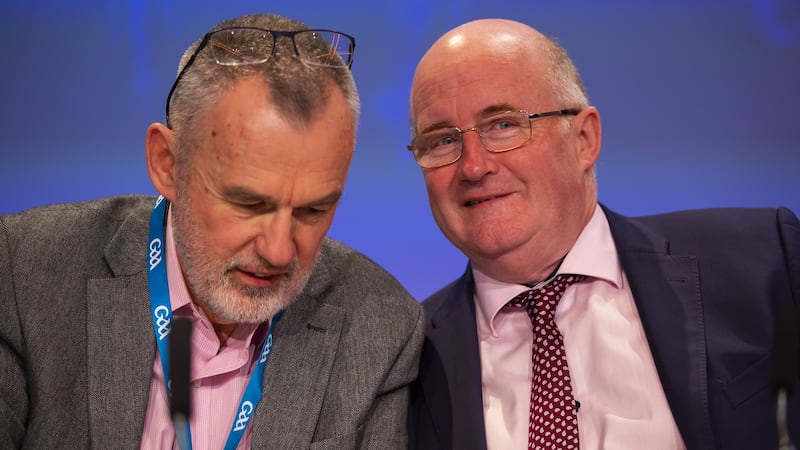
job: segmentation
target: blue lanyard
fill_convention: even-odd
[[[173,317],[169,294],[164,247],[165,243],[164,234],[166,224],[168,200],[159,195],[154,204],[150,220],[148,252],[148,277],[152,317],[156,341],[158,348],[168,397],[171,398],[171,384],[167,338],[170,332]],[[279,311],[272,319],[257,362],[239,405],[224,450],[235,450],[239,443],[261,398],[263,373],[271,352],[273,341],[273,329],[283,312]],[[192,449],[191,432],[187,421],[185,429],[188,450]]]

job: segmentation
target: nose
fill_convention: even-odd
[[[462,131],[462,154],[457,164],[459,164],[459,170],[463,179],[467,181],[478,181],[486,175],[490,173],[496,172],[497,168],[494,158],[495,155],[487,150],[481,141],[479,133],[475,128]]]
[[[258,255],[276,267],[286,267],[293,261],[296,256],[296,246],[294,240],[294,221],[290,210],[279,210],[260,218],[261,223],[259,227],[258,234],[255,239],[255,249]]]

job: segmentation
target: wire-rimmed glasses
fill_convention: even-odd
[[[563,109],[560,110],[531,114],[523,110],[517,110],[501,112],[484,117],[475,126],[465,129],[455,128],[437,128],[423,133],[415,137],[407,148],[412,152],[418,165],[424,168],[437,168],[453,163],[460,159],[463,149],[463,132],[476,131],[483,145],[489,152],[498,153],[515,149],[523,145],[531,139],[532,134],[531,121],[538,118],[568,115],[576,115],[581,111],[577,109]]]
[[[253,27],[230,27],[206,33],[193,53],[176,78],[169,92],[166,103],[166,122],[169,127],[169,107],[172,96],[182,77],[203,49],[209,47],[217,64],[225,66],[251,65],[264,63],[275,55],[276,42],[279,37],[291,38],[294,50],[294,56],[309,65],[348,69],[352,66],[355,38],[342,32],[324,29],[314,29],[291,31],[278,31]]]

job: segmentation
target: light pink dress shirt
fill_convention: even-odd
[[[581,449],[685,449],[684,445],[666,400],[627,280],[620,264],[607,219],[598,206],[557,272],[587,275],[588,279],[567,289],[556,309],[555,321],[564,338],[574,397],[580,404],[578,416]],[[502,307],[512,298],[530,288],[526,286],[499,282],[473,269],[476,286],[475,295],[477,326],[482,371],[484,418],[489,450],[526,449],[528,444],[528,426],[531,377],[532,326],[525,310]]]
[[[220,348],[220,342],[210,322],[202,311],[192,303],[176,254],[170,213],[165,240],[167,273],[171,304],[175,315],[192,317],[194,324],[192,339],[191,370],[192,388],[192,411],[190,423],[193,450],[223,449],[231,429],[237,408],[254,366],[255,344],[253,340],[257,325],[239,325],[227,340],[226,345]],[[156,349],[156,354],[153,365],[148,404],[141,444],[141,449],[153,450],[178,449],[169,409],[160,357]],[[249,448],[251,429],[248,427],[237,448],[242,449]],[[257,336],[261,341],[265,337],[262,327]]]

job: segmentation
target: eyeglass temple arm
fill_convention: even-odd
[[[529,120],[545,117],[551,116],[566,115],[576,115],[580,113],[580,110],[572,108],[573,109],[564,109],[560,110],[541,113],[529,114],[528,117]]]
[[[189,59],[178,74],[168,94],[165,109],[165,121],[168,128],[171,128],[169,117],[169,106],[173,95],[182,77],[186,71],[191,66],[198,55],[208,42],[211,33],[206,33],[198,46]]]

